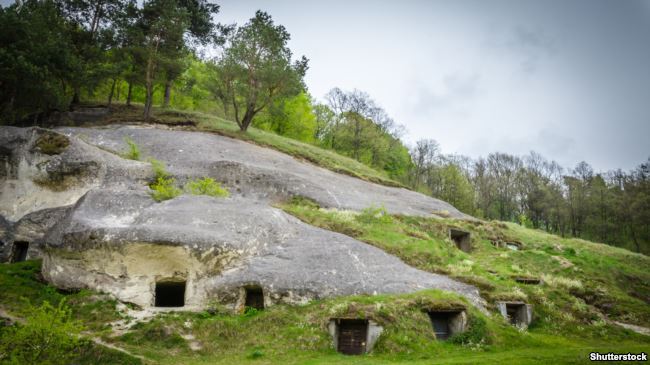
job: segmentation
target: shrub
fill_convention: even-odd
[[[56,308],[46,301],[39,307],[27,305],[27,316],[24,323],[4,329],[0,333],[0,362],[11,364],[65,364],[74,356],[74,351],[81,342],[80,335],[82,328],[79,323],[71,319],[71,311],[62,300]]]
[[[156,181],[149,186],[153,191],[151,195],[153,199],[159,202],[166,200],[172,199],[180,195],[183,192],[175,186],[175,179],[169,178],[158,177]]]
[[[135,160],[140,160],[141,155],[139,147],[131,138],[127,137],[124,138],[125,144],[126,142],[128,146],[128,150],[127,152],[123,154],[123,157],[128,159]]]
[[[214,197],[228,197],[229,193],[227,189],[223,188],[220,184],[213,179],[208,177],[204,177],[206,178],[190,181],[185,185],[185,190],[191,194],[196,195],[206,195]]]
[[[169,178],[170,174],[167,172],[166,167],[164,163],[158,160],[151,158],[150,157],[149,161],[152,167],[152,169],[154,173],[154,177],[155,181],[156,181],[161,178]]]

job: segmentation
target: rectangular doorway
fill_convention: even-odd
[[[28,251],[29,247],[29,243],[27,242],[21,241],[17,241],[13,243],[12,262],[21,262],[26,260],[27,258]]]
[[[155,291],[155,307],[183,307],[185,303],[185,297],[186,281],[170,281],[168,282],[156,282]]]
[[[246,287],[245,290],[245,307],[253,308],[257,310],[264,310],[264,298],[263,291],[261,287]]]
[[[341,319],[338,325],[338,352],[348,355],[359,355],[365,353],[366,349],[366,344],[368,333],[368,320],[345,319]]]

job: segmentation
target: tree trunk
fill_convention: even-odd
[[[157,56],[157,52],[160,40],[160,33],[155,37],[156,42],[153,50],[149,52],[145,76],[146,96],[144,110],[144,121],[147,122],[150,120],[151,114],[151,110],[153,102],[153,92],[155,72],[156,65],[155,58]]]
[[[252,109],[248,108],[239,126],[240,126],[240,131],[245,132],[252,122],[255,113]]]
[[[152,83],[149,79],[146,83],[146,95],[144,109],[144,121],[147,122],[150,120],[151,114],[151,109],[153,101],[152,99],[153,97],[153,87]]]
[[[74,86],[73,89],[73,95],[72,100],[70,105],[70,109],[73,109],[73,107],[80,104],[80,89],[78,86]]]
[[[131,106],[132,94],[132,82],[128,82],[128,88],[126,100],[126,104],[127,106]]]
[[[171,86],[171,81],[169,80],[167,80],[165,84],[164,98],[163,105],[165,108],[169,107],[170,102]]]
[[[117,87],[116,100],[120,101],[121,91],[121,84],[122,84],[121,80],[117,82]]]
[[[110,92],[109,91],[108,102],[108,106],[111,106],[112,101],[115,89],[116,83],[116,81],[118,80],[114,79],[113,80]]]

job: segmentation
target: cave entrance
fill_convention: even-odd
[[[451,310],[449,311],[429,311],[428,314],[437,340],[446,340],[456,333],[463,331],[464,323],[462,316],[463,312],[462,310]]]
[[[456,229],[449,229],[449,234],[450,238],[455,244],[457,248],[465,252],[470,252],[471,248],[471,237],[470,232],[460,230]]]
[[[165,281],[163,282],[156,282],[155,291],[155,307],[183,307],[185,304],[185,297],[186,281]]]
[[[258,286],[251,287],[245,287],[245,308],[248,307],[253,308],[257,310],[264,310],[264,296],[262,288]]]
[[[338,332],[337,351],[347,355],[359,355],[365,353],[366,349],[366,343],[368,336],[368,320],[348,319],[340,319],[338,325]]]
[[[527,318],[527,309],[525,304],[517,303],[507,303],[506,306],[507,320],[513,325],[520,327],[528,325],[526,318]]]
[[[537,278],[525,277],[517,277],[516,276],[515,281],[522,284],[533,285],[540,285],[541,283],[541,279]]]
[[[15,262],[21,262],[26,260],[28,252],[29,247],[29,243],[24,241],[16,241],[13,245],[12,260],[10,261]]]

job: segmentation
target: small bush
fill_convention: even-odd
[[[175,186],[175,179],[169,178],[158,177],[156,181],[149,186],[153,191],[151,195],[153,199],[159,202],[166,200],[172,199],[180,195],[183,192]]]
[[[135,160],[140,160],[141,154],[139,147],[131,138],[127,137],[124,138],[125,143],[127,143],[128,147],[128,151],[123,154],[123,157],[128,159]]]
[[[74,351],[81,342],[79,336],[82,330],[81,325],[72,319],[70,310],[62,300],[56,308],[48,302],[44,302],[40,307],[35,307],[28,304],[27,309],[28,314],[25,319],[25,323],[4,329],[0,333],[0,362],[11,364],[67,364],[74,355]]]
[[[229,193],[227,189],[223,188],[220,183],[216,182],[213,178],[206,177],[205,178],[191,181],[185,185],[185,190],[191,194],[196,195],[206,195],[214,197],[228,197]]]
[[[156,181],[161,178],[169,178],[170,174],[167,172],[166,167],[164,163],[158,160],[151,158],[150,157],[149,161],[152,167],[152,169],[154,173],[154,177],[155,181]]]

